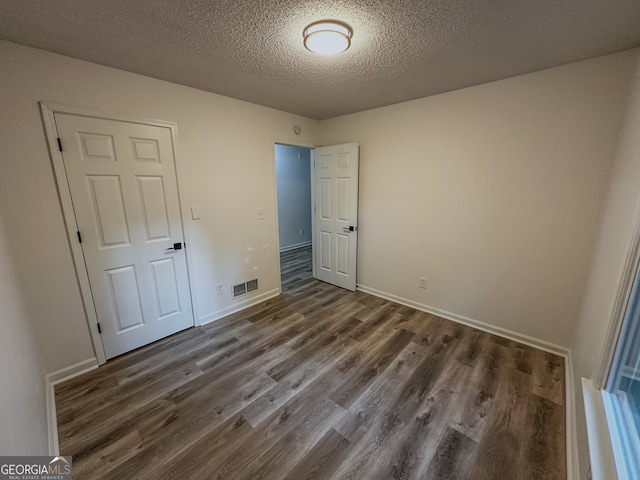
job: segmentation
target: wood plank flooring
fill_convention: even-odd
[[[55,387],[61,454],[73,456],[74,479],[288,479],[438,479],[553,480],[566,478],[564,363],[560,357],[359,292],[349,292],[312,279],[309,247],[282,254],[283,295],[200,328],[193,328],[113,360],[98,369]]]

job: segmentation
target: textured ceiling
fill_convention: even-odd
[[[322,119],[404,101],[529,72],[634,47],[640,46],[640,0],[360,0],[330,0],[313,2],[300,0],[0,0],[0,38],[11,41],[228,96],[314,118]],[[331,58],[314,55],[303,48],[301,32],[306,24],[322,18],[337,18],[350,24],[354,30],[351,50]]]

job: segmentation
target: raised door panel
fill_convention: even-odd
[[[119,176],[111,175],[101,175],[97,176],[87,176],[88,189],[89,189],[94,218],[100,244],[102,248],[116,247],[130,244],[130,237],[125,210],[122,188]]]
[[[331,232],[325,231],[320,232],[321,236],[320,260],[320,268],[324,270],[331,271],[332,269],[332,236]]]
[[[158,313],[158,319],[160,320],[172,315],[177,314],[181,312],[178,287],[174,258],[172,257],[164,259],[158,260],[151,262],[152,271],[155,290],[154,291]]]
[[[337,234],[337,246],[336,250],[337,260],[337,266],[336,270],[338,274],[348,276],[349,274],[349,246],[350,238],[348,234]]]
[[[106,271],[109,282],[113,312],[115,319],[115,328],[117,335],[134,328],[143,326],[144,322],[135,266],[131,265]]]
[[[83,132],[78,132],[78,137],[81,145],[82,159],[86,161],[91,160],[108,161],[113,162],[117,161],[115,154],[113,135],[106,135],[97,133]]]
[[[149,163],[153,163],[157,164],[161,163],[159,147],[158,141],[156,139],[136,138],[130,138],[132,147],[133,159],[138,162]]]
[[[320,218],[323,220],[332,220],[332,178],[320,178]]]
[[[137,177],[140,194],[147,241],[156,241],[169,239],[171,235],[167,209],[167,204],[163,179],[161,176],[139,176]]]
[[[330,169],[331,167],[331,161],[332,155],[330,154],[323,154],[325,155],[320,155],[319,159],[320,165],[321,170],[325,171]]]
[[[350,211],[351,213],[350,199],[351,179],[348,177],[337,177],[337,184],[337,220],[341,222],[348,223],[350,222]]]
[[[337,155],[338,159],[338,168],[343,169],[347,168],[346,169],[350,168],[351,164],[351,154],[348,152],[344,152]]]

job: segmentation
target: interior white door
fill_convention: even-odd
[[[314,152],[315,202],[315,237],[313,247],[316,257],[316,275],[318,279],[352,291],[356,289],[357,242],[358,236],[357,222],[358,210],[358,184],[359,148],[356,143],[315,148]]]
[[[106,358],[111,358],[194,325],[179,203],[171,132],[169,128],[135,123],[56,113],[55,120],[83,252]]]

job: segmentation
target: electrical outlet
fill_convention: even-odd
[[[305,231],[304,229],[300,229],[299,232],[300,236],[303,236],[305,232]]]
[[[224,286],[222,283],[218,283],[217,285],[216,283],[216,291],[217,295],[222,295],[224,292]]]
[[[259,207],[257,216],[258,220],[263,220],[265,217],[264,213],[264,209]]]
[[[424,289],[426,290],[427,286],[427,279],[424,277],[420,277],[419,280],[419,288]]]

